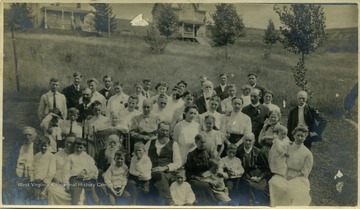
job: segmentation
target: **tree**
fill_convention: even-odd
[[[280,29],[282,36],[278,40],[283,44],[284,48],[293,53],[297,54],[301,54],[299,61],[294,68],[294,77],[298,86],[307,91],[307,81],[305,78],[306,69],[305,64],[305,56],[313,52],[319,47],[323,45],[326,40],[325,23],[326,18],[323,9],[320,5],[310,4],[291,4],[290,8],[284,5],[282,9],[274,5],[274,9],[279,16],[281,23],[285,26],[281,26]]]
[[[323,9],[320,5],[310,4],[292,4],[289,9],[286,5],[282,9],[275,6],[274,9],[279,16],[281,22],[285,26],[281,26],[280,29],[282,36],[279,40],[283,44],[285,49],[296,54],[301,54],[301,58],[304,63],[305,56],[314,51],[319,47],[323,45],[326,40],[325,26],[325,15]]]
[[[269,19],[269,21],[266,31],[265,29],[264,39],[264,43],[269,45],[271,46],[273,45],[277,42],[278,38],[278,34],[276,30],[275,29],[274,23],[273,23],[272,19]]]
[[[148,27],[147,32],[147,34],[145,38],[145,42],[149,45],[150,51],[150,53],[156,54],[160,54],[163,53],[168,42],[168,38],[165,38],[167,37],[161,35],[156,25],[152,24]]]
[[[152,12],[156,26],[162,35],[166,36],[168,38],[179,30],[179,19],[178,17],[171,8],[171,4],[162,4],[156,3],[158,4],[154,4]]]
[[[271,49],[274,44],[276,44],[276,43],[278,39],[278,34],[276,30],[275,29],[274,23],[273,23],[272,19],[269,19],[269,22],[263,38],[264,38],[264,43],[268,45],[268,48],[265,49],[265,58],[270,58],[271,54]]]
[[[210,32],[210,36],[217,46],[225,46],[226,52],[225,50],[226,59],[227,61],[227,45],[234,44],[235,40],[245,35],[244,30],[245,27],[243,21],[241,14],[237,14],[236,8],[234,4],[225,4],[221,3],[216,5],[216,9],[214,13],[210,14],[210,15],[213,20],[212,22],[207,22],[209,23],[208,28]]]
[[[102,32],[111,32],[115,32],[117,25],[115,18],[115,15],[113,15],[111,6],[109,4],[101,3],[92,3],[94,4],[89,4],[94,7],[96,11],[94,12],[95,18],[94,16],[95,27],[97,31]]]
[[[10,10],[6,12],[7,20],[7,24],[11,30],[20,30],[33,27],[32,18],[33,20],[32,12],[30,7],[28,7],[27,3],[12,3],[10,6]]]

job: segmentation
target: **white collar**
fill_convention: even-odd
[[[244,148],[245,153],[249,154],[251,151],[253,147],[252,146],[248,149],[245,148],[245,145]]]
[[[251,106],[253,106],[255,108],[259,106],[260,104],[260,102],[259,102],[255,105],[254,106],[251,102]]]

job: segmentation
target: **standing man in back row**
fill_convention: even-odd
[[[255,73],[249,73],[248,76],[248,80],[249,84],[252,88],[252,89],[256,88],[260,90],[260,103],[262,104],[264,103],[264,99],[263,99],[265,92],[265,88],[261,86],[258,85],[257,82],[258,75]]]
[[[73,75],[74,80],[72,84],[63,89],[62,94],[66,97],[66,101],[67,109],[69,109],[73,107],[77,107],[79,104],[79,99],[80,99],[82,95],[82,91],[85,89],[84,86],[81,85],[82,78],[82,74],[79,72],[75,72]]]
[[[56,108],[60,110],[61,112],[61,116],[64,118],[68,117],[67,116],[67,111],[66,100],[65,96],[58,91],[59,87],[59,79],[55,78],[51,78],[49,83],[50,87],[50,91],[49,91],[41,96],[40,103],[38,109],[38,117],[40,121],[45,118],[46,115],[54,109]]]
[[[111,76],[105,75],[103,78],[104,88],[100,90],[99,91],[100,95],[101,94],[105,97],[106,101],[108,101],[110,97],[116,94],[116,93],[113,87],[113,81]]]

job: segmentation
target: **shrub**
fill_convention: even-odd
[[[166,37],[161,35],[159,31],[155,25],[152,25],[148,28],[147,33],[147,34],[145,38],[145,42],[149,45],[150,51],[150,53],[158,54],[162,54],[165,50],[168,41]]]

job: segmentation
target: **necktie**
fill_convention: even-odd
[[[149,98],[149,94],[150,93],[146,92],[146,98],[150,99]]]
[[[73,123],[73,121],[70,121],[70,129],[69,133],[72,133]]]
[[[56,108],[56,93],[53,93],[53,108]]]

